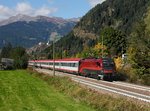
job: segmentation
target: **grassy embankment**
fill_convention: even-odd
[[[138,101],[131,101],[124,98],[116,98],[109,96],[106,94],[102,94],[92,90],[81,87],[80,85],[70,80],[69,78],[65,77],[54,77],[41,74],[31,71],[25,71],[19,70],[21,71],[0,71],[0,85],[1,83],[0,90],[0,111],[32,111],[91,111],[94,109],[98,111],[149,111],[150,106],[142,104],[141,103],[140,105]]]
[[[74,101],[73,99],[69,97],[64,95],[64,94],[57,91],[53,86],[49,85],[44,81],[41,79],[30,74],[29,73],[29,72],[22,70],[18,70],[14,71],[0,71],[0,111],[94,111],[91,107],[83,103]]]
[[[38,73],[36,73],[30,70],[30,74],[34,75],[42,79],[48,83],[49,85],[54,87],[57,91],[62,93],[68,96],[78,102],[82,102],[83,103],[91,106],[98,111],[104,110],[105,111],[149,111],[150,107],[150,105],[143,103],[139,102],[139,101],[127,99],[122,97],[113,97],[107,94],[101,93],[99,93],[95,91],[85,88],[74,82],[69,78],[65,77],[59,77],[55,76],[55,77],[42,74]]]

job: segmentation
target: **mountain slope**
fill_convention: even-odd
[[[84,32],[89,32],[99,34],[102,28],[108,26],[110,26],[115,28],[120,29],[125,32],[130,34],[132,26],[137,20],[142,19],[142,18],[147,10],[147,6],[149,5],[149,0],[108,0],[101,4],[97,5],[97,6],[88,12],[81,20],[82,21],[78,23],[74,30],[80,29],[86,31]],[[73,32],[76,33],[76,31]]]
[[[52,32],[56,31],[60,36],[64,36],[65,35],[73,28],[77,21],[73,20],[67,20],[60,18],[53,17],[53,18],[41,16],[33,17],[28,16],[24,15],[16,15],[18,16],[11,17],[7,20],[0,22],[0,47],[3,47],[5,43],[11,42],[10,43],[15,46],[19,46],[30,47],[40,42],[47,42],[51,33]]]
[[[86,47],[89,46],[87,47],[93,46],[94,42],[95,44],[98,38],[101,39],[100,35],[102,31],[105,27],[111,27],[117,30],[119,30],[128,36],[131,33],[135,23],[139,21],[144,19],[147,11],[147,9],[149,6],[150,1],[148,0],[107,0],[103,3],[98,5],[89,11],[80,21],[70,33],[59,41],[57,43],[57,47],[61,47],[61,49],[67,49],[69,53],[69,55],[73,55],[81,51]],[[60,48],[57,48],[58,52],[60,52]],[[63,44],[66,43],[68,44]]]

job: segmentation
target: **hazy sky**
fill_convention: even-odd
[[[53,16],[67,18],[74,18],[81,17],[87,13],[90,9],[96,5],[96,4],[101,3],[106,0],[0,0],[0,20],[3,19],[19,14],[26,14],[32,16],[40,15],[49,16]]]

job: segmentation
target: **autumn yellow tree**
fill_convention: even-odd
[[[121,69],[123,65],[123,61],[121,57],[118,57],[114,59],[114,60],[116,67],[117,71]]]
[[[101,44],[102,43],[99,43],[97,44],[93,47],[85,47],[83,51],[82,52],[77,54],[76,57],[80,57],[84,58],[91,57],[98,57],[96,58],[102,57],[102,51],[103,53],[103,57],[108,56],[108,51],[106,46]]]
[[[108,51],[106,46],[101,44],[102,43],[99,43],[95,45],[93,49],[94,55],[96,57],[101,57],[104,56],[102,57],[108,56]],[[103,54],[102,55],[102,53],[103,53]]]

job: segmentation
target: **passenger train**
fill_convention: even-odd
[[[28,62],[29,66],[42,68],[53,69],[53,65],[57,71],[67,72],[70,73],[87,77],[90,77],[98,79],[113,81],[114,75],[115,77],[116,70],[114,62],[111,58],[89,58],[85,59],[77,58],[72,58],[68,59],[55,59],[55,61],[53,60],[32,60]]]

